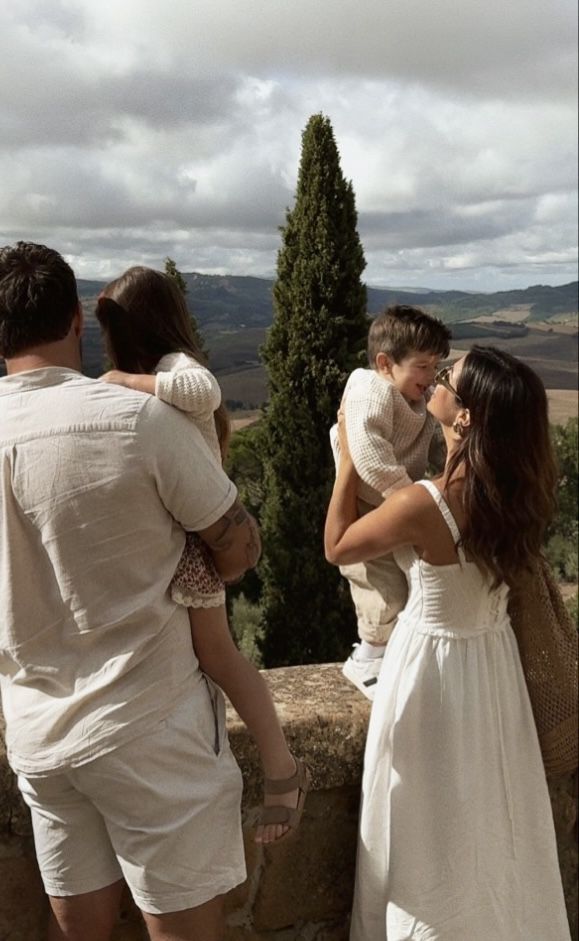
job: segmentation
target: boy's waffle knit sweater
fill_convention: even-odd
[[[359,368],[348,377],[342,402],[345,418],[349,449],[359,478],[358,497],[376,507],[394,491],[424,477],[431,443],[436,425],[435,419],[427,412],[425,399],[410,404],[393,385],[374,370]],[[333,425],[330,434],[337,469],[339,459],[337,425]]]

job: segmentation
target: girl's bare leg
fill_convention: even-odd
[[[194,648],[202,670],[224,691],[256,742],[260,755],[265,776],[272,779],[285,779],[294,775],[296,766],[284,736],[267,683],[256,667],[239,652],[230,633],[225,606],[210,608],[188,608]],[[277,824],[257,827],[255,842],[269,843],[279,839],[289,828],[285,825]],[[297,789],[278,795],[264,795],[264,806],[279,805],[295,808],[298,800]]]

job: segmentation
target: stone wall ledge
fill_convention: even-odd
[[[371,703],[357,691],[353,685],[343,678],[340,664],[324,664],[282,668],[263,671],[269,686],[291,750],[297,755],[305,759],[312,775],[312,791],[319,791],[350,786],[359,787],[363,754]],[[244,777],[244,808],[249,808],[261,800],[262,778],[257,750],[245,727],[231,706],[228,706],[227,717],[230,741]]]
[[[227,710],[231,745],[244,775],[243,811],[248,880],[227,896],[227,941],[346,941],[353,885],[359,795],[363,753],[370,705],[342,676],[339,664],[264,670],[292,750],[307,761],[312,773],[313,782],[298,837],[266,850],[253,842],[253,829],[261,802],[262,778],[257,751],[245,728],[231,708]],[[0,941],[43,941],[45,935],[46,905],[34,859],[28,812],[22,802],[0,744]],[[550,783],[565,891],[572,931],[577,924],[577,849],[574,836],[577,804],[577,777],[570,775]],[[143,941],[147,938],[139,915],[127,895],[113,941]]]

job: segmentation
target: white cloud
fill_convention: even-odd
[[[80,273],[108,276],[136,261],[159,265],[168,253],[184,268],[272,275],[285,208],[293,201],[302,129],[311,113],[321,110],[332,118],[345,174],[353,180],[370,280],[468,286],[468,277],[491,288],[500,282],[565,281],[575,277],[576,132],[574,6],[570,1],[479,0],[387,0],[291,0],[176,0],[164,5],[152,0],[17,0],[0,11],[0,211],[2,243],[18,237],[45,240],[71,255]]]
[[[541,93],[555,87],[568,94],[566,67],[574,52],[575,7],[571,0],[557,0],[549,5],[540,0],[485,0],[464,0],[460,5],[453,0],[352,0],[291,0],[195,0],[175,0],[163,6],[155,0],[103,0],[96,4],[87,1],[72,5],[84,11],[84,28],[76,27],[99,49],[113,38],[125,59],[146,51],[154,66],[176,60],[196,74],[231,68],[245,74],[342,75],[400,79],[485,94],[489,87],[503,95],[515,89]],[[505,76],[510,79],[510,87],[503,87]]]

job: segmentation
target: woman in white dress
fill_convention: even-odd
[[[507,354],[491,348],[476,348],[438,375],[428,410],[441,422],[449,453],[443,477],[399,490],[374,512],[356,521],[356,473],[348,451],[345,429],[341,426],[341,462],[325,525],[327,560],[342,565],[366,560],[394,551],[408,578],[409,597],[388,645],[378,683],[367,738],[351,941],[566,941],[570,938],[560,877],[551,808],[535,725],[516,643],[507,614],[508,587],[538,550],[554,507],[556,469],[550,443],[546,395],[541,382],[530,368]]]

